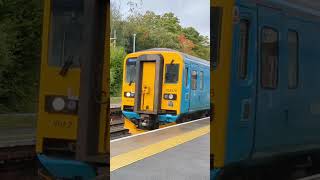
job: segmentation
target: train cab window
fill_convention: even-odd
[[[293,89],[297,88],[298,84],[299,76],[299,62],[298,64],[299,58],[299,40],[298,33],[294,31],[289,31],[288,34],[288,76],[288,87],[289,89]]]
[[[210,23],[211,25],[209,26],[213,27],[211,33],[211,45],[213,50],[211,54],[211,65],[214,69],[215,68],[218,66],[220,58],[220,52],[221,36],[222,26],[223,8],[221,7],[212,7],[211,14],[211,18],[212,16]]]
[[[83,0],[71,0],[67,1],[67,3],[63,0],[54,0],[51,5],[52,9],[51,15],[50,36],[49,52],[48,65],[61,67],[66,65],[66,63],[70,63],[72,67],[79,67],[81,59],[79,52],[81,52],[82,40],[83,36],[82,32],[84,27],[83,16]]]
[[[191,76],[191,86],[192,90],[196,90],[197,88],[197,71],[193,70]]]
[[[165,82],[165,83],[174,84],[178,82],[179,72],[179,64],[166,64]]]
[[[261,80],[262,88],[269,89],[275,89],[277,88],[278,80],[278,59],[279,55],[278,44],[279,43],[278,36],[278,32],[274,29],[266,27],[265,26],[262,30],[261,36]]]
[[[200,71],[199,77],[200,81],[199,83],[201,84],[199,86],[201,91],[202,90],[204,89],[204,75],[203,71]]]
[[[189,68],[187,67],[185,67],[185,87],[188,87],[189,73]]]
[[[133,83],[135,83],[136,75],[136,58],[129,58],[126,62],[126,82],[130,84]]]
[[[245,20],[241,20],[240,24],[240,28],[239,47],[240,52],[239,57],[239,65],[238,70],[239,78],[243,80],[247,79],[247,75],[248,57],[248,52],[249,34],[249,21]]]

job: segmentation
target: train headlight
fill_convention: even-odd
[[[66,96],[52,96],[50,95],[45,97],[45,111],[49,113],[54,113],[73,114],[77,114],[78,106],[78,100],[74,98],[69,98]]]
[[[66,104],[63,98],[59,97],[55,97],[57,98],[54,98],[52,102],[52,106],[54,111],[61,111],[65,108],[65,104]]]
[[[172,100],[174,96],[172,95],[174,94],[169,94],[169,99]]]
[[[135,93],[131,92],[125,92],[124,95],[125,97],[130,98],[134,98],[135,97]]]
[[[175,94],[164,94],[164,99],[167,100],[176,100],[177,99],[177,95]]]

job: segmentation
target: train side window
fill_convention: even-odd
[[[240,28],[239,47],[240,52],[239,56],[239,60],[238,69],[239,78],[243,80],[247,79],[247,75],[248,57],[248,52],[249,34],[249,25],[250,25],[248,20],[241,20],[240,24]]]
[[[278,63],[279,47],[278,45],[279,41],[278,36],[278,31],[272,28],[267,27],[263,27],[261,35],[262,35],[261,40],[261,80],[262,88],[269,89],[275,89],[277,88],[278,80]]]
[[[199,73],[200,79],[200,84],[199,87],[200,85],[200,90],[203,90],[204,88],[204,75],[203,71],[200,71],[200,75]]]
[[[299,39],[298,32],[290,30],[288,33],[288,53],[289,51],[288,58],[288,87],[289,89],[293,89],[297,88],[299,79]]]
[[[185,67],[185,87],[188,87],[188,80],[189,72],[189,68],[187,67]]]
[[[178,82],[179,72],[179,64],[166,64],[166,70],[165,79],[165,83],[167,83],[174,84]]]
[[[191,76],[192,76],[191,79],[191,85],[192,87],[191,86],[192,90],[196,90],[197,88],[197,71],[193,70]]]

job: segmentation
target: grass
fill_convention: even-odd
[[[110,104],[121,104],[121,97],[111,97],[110,100]]]
[[[36,126],[36,115],[28,114],[9,114],[1,115],[0,113],[0,129],[4,129],[21,128],[35,128]]]

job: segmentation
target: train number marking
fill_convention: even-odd
[[[51,122],[51,126],[58,128],[64,128],[68,129],[72,127],[73,126],[73,122],[70,120],[52,120]]]

